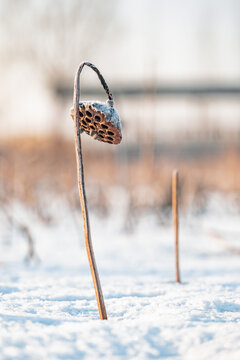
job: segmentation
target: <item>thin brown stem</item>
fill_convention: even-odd
[[[180,282],[179,261],[179,228],[178,199],[179,178],[177,169],[172,174],[172,203],[173,223],[174,227],[175,243],[175,254],[176,274],[176,280],[179,284]]]
[[[89,62],[80,64],[75,76],[73,101],[74,105],[74,112],[75,134],[75,142],[76,158],[77,166],[78,186],[81,206],[83,221],[85,242],[89,263],[94,285],[95,293],[97,301],[100,318],[102,320],[106,320],[107,316],[101,285],[96,263],[93,248],[91,237],[86,194],[85,190],[84,173],[83,161],[82,156],[81,139],[81,135],[79,123],[79,111],[80,89],[80,74],[85,64],[91,67]],[[100,74],[98,71],[98,75]]]

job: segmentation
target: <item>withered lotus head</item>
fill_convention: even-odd
[[[79,124],[81,132],[84,132],[91,136],[95,139],[106,143],[113,144],[119,144],[122,138],[121,129],[121,124],[119,116],[117,110],[110,104],[97,101],[83,101],[79,103]],[[71,115],[74,120],[74,110],[75,109],[71,108]]]

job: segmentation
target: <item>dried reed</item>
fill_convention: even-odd
[[[175,244],[175,255],[176,275],[176,282],[180,283],[179,262],[179,227],[178,200],[179,196],[178,194],[179,182],[179,178],[178,171],[174,170],[172,174],[172,204],[173,222],[174,226]]]

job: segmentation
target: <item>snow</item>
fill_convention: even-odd
[[[40,261],[34,261],[27,265],[24,261],[27,249],[25,241],[14,229],[8,239],[4,223],[0,223],[1,236],[0,249],[0,319],[0,359],[150,359],[184,359],[238,360],[240,356],[240,267],[239,254],[229,251],[229,247],[239,249],[239,208],[229,205],[218,195],[212,197],[208,207],[204,213],[182,214],[180,225],[180,265],[182,284],[175,283],[173,230],[170,223],[163,224],[154,214],[144,214],[132,232],[127,232],[124,227],[123,196],[122,201],[110,217],[103,218],[90,209],[90,218],[93,242],[109,320],[100,322],[81,229],[81,213],[74,214],[79,218],[79,224],[62,199],[55,202],[55,207],[58,211],[58,221],[48,226],[44,224],[21,204],[15,204],[12,209],[17,218],[28,219],[35,241],[36,251]]]

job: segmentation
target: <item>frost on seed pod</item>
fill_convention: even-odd
[[[105,103],[97,101],[84,101],[79,103],[79,121],[80,129],[97,140],[112,144],[119,144],[122,138],[121,129],[121,124],[120,119],[118,113],[115,108]],[[71,115],[74,120],[74,110],[75,109],[71,108]]]

